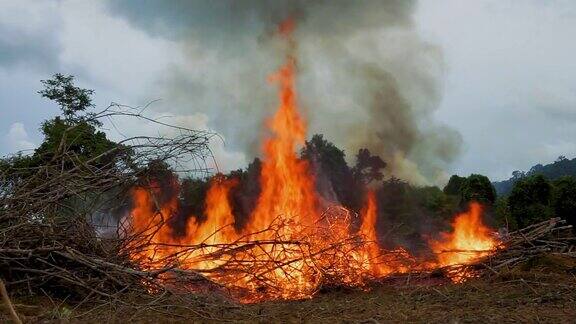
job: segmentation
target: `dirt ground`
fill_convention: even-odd
[[[324,292],[309,300],[271,302],[249,305],[242,305],[231,302],[195,297],[176,299],[172,302],[157,303],[153,300],[142,301],[138,307],[108,303],[97,306],[81,305],[72,306],[65,301],[58,301],[44,297],[13,299],[17,310],[25,322],[65,322],[124,323],[128,322],[157,323],[195,322],[204,323],[240,322],[253,323],[505,323],[509,322],[538,323],[576,323],[576,259],[562,260],[545,257],[490,278],[475,279],[463,284],[413,284],[384,283],[368,291],[343,289]],[[125,300],[138,300],[139,296],[126,296]],[[7,321],[7,317],[0,317],[0,322]]]

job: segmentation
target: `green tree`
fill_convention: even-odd
[[[113,150],[119,146],[107,138],[104,132],[98,130],[101,124],[88,109],[93,108],[92,97],[94,91],[74,86],[74,77],[55,74],[52,79],[42,80],[45,89],[38,92],[44,97],[57,103],[62,111],[62,117],[58,116],[42,123],[41,130],[44,136],[44,142],[35,150],[34,157],[39,162],[44,162],[65,151],[73,154],[78,160],[83,161],[99,157],[96,166],[101,167],[109,165],[121,156],[120,150]]]
[[[536,175],[524,178],[516,182],[508,198],[508,205],[512,219],[517,223],[519,227],[524,227],[533,223],[548,219],[553,216],[554,211],[551,206],[552,192],[553,188],[549,181],[541,175]]]
[[[380,157],[376,155],[372,155],[368,149],[360,149],[356,156],[356,163],[352,170],[354,177],[365,184],[368,184],[374,181],[382,181],[384,176],[382,170],[388,165]]]
[[[461,190],[462,186],[466,179],[465,177],[461,177],[457,175],[452,175],[449,180],[447,184],[443,189],[443,192],[448,195],[460,196],[461,194]]]
[[[559,178],[559,179],[554,182],[554,186],[552,198],[552,205],[556,216],[566,220],[570,225],[576,226],[576,178],[569,176]]]
[[[60,163],[65,170],[88,160],[95,160],[92,164],[97,167],[112,167],[117,160],[122,159],[128,163],[129,151],[123,150],[115,143],[107,139],[105,133],[97,129],[102,124],[95,119],[93,113],[87,112],[88,109],[93,107],[91,95],[94,94],[92,90],[84,89],[74,86],[74,77],[55,74],[52,79],[41,81],[45,88],[37,93],[55,102],[59,105],[63,115],[44,121],[41,125],[41,131],[44,136],[43,141],[32,155],[21,155],[13,157],[9,160],[4,160],[4,168],[29,169],[32,173],[34,168],[49,163],[66,152],[67,160]],[[20,173],[17,175],[25,177],[30,174]]]
[[[231,200],[233,211],[235,218],[235,226],[239,229],[243,228],[248,223],[249,218],[256,206],[261,190],[260,176],[262,167],[262,162],[259,158],[255,158],[248,166],[245,170],[240,170],[232,171],[227,177],[239,179],[238,185],[233,188],[230,193]]]
[[[459,201],[457,196],[449,195],[445,193],[436,186],[426,186],[424,187],[415,188],[412,190],[418,204],[424,211],[433,217],[438,220],[447,220],[451,219],[458,209],[458,205]]]
[[[58,73],[51,79],[41,81],[45,88],[37,92],[42,95],[41,96],[53,101],[59,105],[65,119],[70,122],[74,122],[86,120],[85,116],[79,115],[88,109],[94,107],[91,96],[94,94],[94,90],[85,89],[74,86],[74,77],[70,75],[66,76]],[[91,119],[90,124],[100,125],[98,121],[92,120]]]
[[[511,215],[507,197],[498,197],[494,205],[495,217],[495,225],[499,227],[504,227],[510,230],[514,230],[518,229],[518,225],[515,219]]]
[[[461,203],[467,203],[471,201],[476,201],[484,204],[490,206],[492,206],[496,200],[496,192],[488,177],[482,175],[476,174],[472,174],[462,183],[461,190]]]
[[[97,168],[103,171],[108,171],[112,174],[121,167],[131,166],[131,150],[107,139],[106,134],[98,129],[102,125],[88,109],[93,108],[92,97],[93,91],[76,87],[74,83],[74,77],[57,74],[51,79],[41,81],[45,89],[38,92],[42,96],[57,103],[63,115],[44,121],[41,125],[41,129],[44,139],[31,155],[18,154],[4,159],[0,162],[0,173],[4,173],[7,184],[2,184],[6,189],[15,186],[30,188],[35,188],[41,185],[45,180],[45,172],[56,169],[60,172],[87,166],[88,161],[91,168]],[[61,216],[66,214],[63,209],[73,211],[86,202],[64,195],[59,197],[55,214]],[[82,177],[75,180],[77,185],[82,182]],[[91,199],[88,192],[85,198]]]
[[[347,164],[345,160],[345,153],[332,143],[328,141],[320,134],[315,134],[311,140],[306,142],[301,152],[301,158],[307,160],[311,165],[316,177],[316,183],[318,191],[323,194],[327,194],[327,192],[333,192],[336,197],[324,197],[327,198],[334,198],[346,207],[354,209],[359,209],[362,202],[363,194],[363,189],[356,180],[352,171]]]

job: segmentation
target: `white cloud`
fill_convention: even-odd
[[[58,3],[54,1],[17,0],[19,1],[7,0],[0,0],[0,25],[8,26],[28,34],[36,34],[45,31],[47,26],[53,18],[54,14],[58,7]]]
[[[4,139],[6,145],[10,151],[15,152],[22,151],[31,150],[35,148],[35,144],[30,141],[28,134],[23,124],[19,122],[14,122],[10,127]]]
[[[62,1],[61,10],[63,25],[60,31],[60,38],[62,45],[60,60],[66,66],[79,72],[98,89],[108,88],[116,95],[121,96],[120,100],[132,100],[144,96],[159,76],[174,60],[178,59],[180,51],[175,48],[175,44],[167,40],[152,37],[144,31],[134,28],[122,19],[111,15],[107,10],[104,2],[90,1]],[[158,98],[146,98],[149,100]]]

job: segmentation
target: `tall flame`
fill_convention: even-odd
[[[263,229],[279,216],[302,224],[311,225],[317,220],[317,200],[314,185],[314,179],[310,173],[308,165],[305,161],[298,159],[295,153],[297,146],[304,143],[306,134],[306,124],[298,112],[294,85],[295,61],[293,57],[288,57],[287,61],[271,79],[278,83],[280,104],[275,115],[266,123],[272,135],[266,140],[263,147],[264,154],[260,181],[262,190],[253,215],[248,226],[248,230],[257,231]]]
[[[364,256],[368,258],[368,264],[370,269],[375,276],[378,276],[392,272],[386,264],[382,264],[375,262],[381,253],[378,243],[378,239],[376,231],[377,211],[377,207],[376,198],[374,192],[370,190],[367,195],[366,204],[361,212],[362,222],[360,230],[360,234],[363,235],[366,240],[367,248]]]

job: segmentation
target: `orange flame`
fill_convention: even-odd
[[[237,238],[237,234],[232,225],[234,224],[234,216],[228,198],[230,190],[238,184],[238,179],[225,179],[222,177],[218,176],[213,179],[208,191],[205,204],[205,213],[207,217],[206,222],[202,223],[201,228],[196,228],[196,239],[215,244],[223,242],[231,242]],[[194,220],[189,228],[197,227]]]
[[[447,266],[468,264],[493,253],[499,247],[500,243],[492,233],[490,229],[482,223],[482,206],[476,202],[471,202],[468,211],[460,214],[456,216],[452,223],[453,232],[449,233],[441,233],[441,240],[430,240],[430,246],[437,257],[439,266]],[[460,281],[467,275],[461,273],[452,278],[456,281]]]
[[[360,234],[365,237],[367,246],[365,256],[367,259],[369,267],[375,276],[380,276],[392,272],[393,270],[388,268],[386,265],[375,262],[381,253],[376,232],[377,210],[376,198],[374,192],[370,190],[367,196],[366,204],[361,212],[362,222],[360,230]]]
[[[276,217],[281,216],[287,219],[310,225],[316,221],[317,209],[317,204],[313,178],[310,173],[306,162],[297,158],[295,152],[297,146],[304,143],[306,131],[306,127],[304,122],[297,110],[294,86],[294,60],[290,58],[274,77],[279,84],[280,94],[280,105],[276,114],[267,124],[273,136],[264,142],[264,155],[261,176],[261,184],[262,190],[251,222],[248,227],[249,230],[256,231],[268,226]]]

